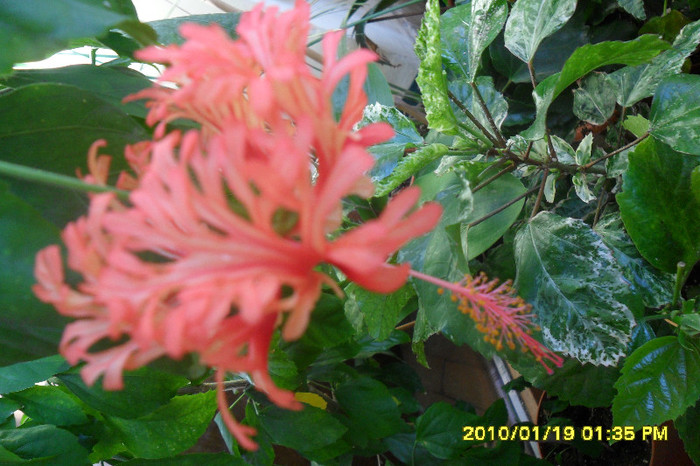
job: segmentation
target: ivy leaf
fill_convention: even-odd
[[[134,455],[144,458],[163,458],[178,454],[192,446],[203,435],[215,413],[216,409],[215,391],[190,395],[176,396],[167,404],[144,416],[133,419],[124,419],[107,415],[106,422],[114,429],[125,445]]]
[[[517,272],[515,284],[521,296],[532,305],[543,334],[545,344],[551,349],[597,365],[614,366],[625,354],[635,320],[631,308],[637,304],[629,286],[623,275],[624,271],[614,259],[610,250],[593,230],[582,221],[558,216],[547,212],[541,212],[516,234],[515,249]],[[562,261],[561,257],[568,257],[572,260]]]
[[[117,27],[128,32],[134,37],[141,40],[143,46],[155,43],[155,33],[150,27],[139,23],[134,8],[123,8],[122,2],[104,2],[97,0],[55,0],[48,2],[41,0],[24,0],[19,2],[8,1],[0,2],[0,43],[4,44],[0,52],[0,75],[9,73],[14,63],[40,60],[49,56],[53,53],[68,47],[72,39],[100,36]]]
[[[617,197],[623,222],[628,233],[642,256],[654,266],[669,273],[675,273],[678,261],[684,261],[690,270],[700,258],[700,218],[697,214],[700,210],[700,203],[692,193],[691,184],[691,174],[694,168],[700,164],[700,157],[684,155],[674,151],[666,145],[649,137],[637,146],[629,156],[629,167],[623,178],[623,190]]]
[[[695,49],[700,40],[700,20],[684,27],[673,43],[672,48],[661,53],[646,64],[624,67],[608,75],[609,79],[615,83],[616,97],[617,103],[624,107],[628,107],[647,97],[653,95],[659,84],[663,79],[679,72],[685,60]]]
[[[431,128],[442,133],[453,135],[457,133],[457,122],[450,108],[447,90],[446,75],[442,68],[441,45],[441,33],[439,0],[428,0],[424,17],[416,40],[415,51],[420,60],[420,64],[416,81],[420,88],[428,122]]]
[[[603,241],[611,250],[616,260],[624,270],[624,276],[633,286],[633,290],[640,294],[646,306],[651,307],[659,307],[671,302],[675,278],[673,274],[663,272],[653,267],[642,257],[629,236],[625,233],[621,218],[615,214],[611,214],[602,217],[596,225],[594,229],[601,237]]]
[[[471,3],[471,18],[468,24],[468,69],[467,78],[471,83],[475,80],[477,71],[480,63],[483,52],[496,37],[502,29],[508,15],[508,8],[506,0],[473,0]],[[453,41],[452,36],[448,40]]]
[[[576,7],[576,0],[519,0],[513,6],[505,28],[505,45],[516,56],[526,63],[531,61],[543,39],[560,29],[572,16]]]
[[[650,341],[633,352],[626,360],[622,368],[622,374],[614,386],[619,391],[612,404],[614,425],[630,425],[638,429],[646,425],[657,425],[667,420],[674,420],[689,407],[695,404],[700,397],[700,386],[697,382],[700,378],[700,352],[695,348],[687,348],[680,344],[677,336],[664,336]]]
[[[616,102],[615,98],[614,85],[610,82],[605,73],[594,72],[583,79],[579,88],[574,90],[574,97],[573,112],[581,120],[597,125],[601,125],[607,121],[614,112]]]
[[[520,134],[527,139],[534,140],[540,139],[544,136],[546,115],[549,107],[553,100],[570,85],[590,72],[600,67],[614,64],[637,65],[647,62],[664,50],[668,49],[670,45],[658,37],[650,35],[644,35],[633,40],[624,42],[616,41],[609,41],[586,45],[578,48],[567,60],[561,72],[551,76],[539,83],[533,92],[537,113],[536,119],[532,126]]]
[[[690,154],[700,155],[700,76],[692,75],[678,75],[667,78],[658,85],[652,105],[650,116],[650,134],[677,151]]]

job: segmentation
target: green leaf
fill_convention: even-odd
[[[151,412],[167,403],[176,393],[178,389],[188,384],[188,380],[182,377],[155,371],[146,367],[133,371],[125,372],[123,376],[125,389],[117,391],[106,391],[102,389],[99,380],[93,387],[87,387],[77,372],[64,373],[57,377],[76,395],[88,405],[106,414],[126,418],[137,418]]]
[[[700,204],[691,191],[691,171],[700,164],[700,157],[684,155],[674,151],[666,145],[649,138],[637,146],[634,152],[629,155],[629,167],[623,178],[623,192],[617,195],[621,215],[627,231],[642,256],[654,266],[669,273],[675,273],[677,262],[684,261],[690,269],[700,258],[700,218],[697,214],[700,210]]]
[[[472,60],[470,52],[470,37],[472,18],[472,8],[471,4],[462,4],[449,9],[440,17],[440,35],[441,41],[440,45],[442,52],[442,61],[445,66],[459,73],[468,80],[470,75],[470,67]],[[479,58],[477,58],[475,67],[479,65]]]
[[[421,60],[416,81],[420,88],[428,122],[432,129],[448,134],[456,134],[457,122],[451,110],[447,92],[446,77],[442,67],[441,48],[441,32],[439,0],[428,0],[424,18],[416,40],[415,51],[417,56]]]
[[[687,349],[681,344],[676,336],[665,336],[650,341],[639,348],[628,357],[622,368],[622,374],[614,386],[619,391],[612,404],[614,425],[630,425],[638,429],[646,425],[657,425],[667,420],[674,420],[689,407],[695,404],[700,396],[700,386],[697,382],[700,378],[700,353],[694,348]]]
[[[697,202],[700,203],[700,166],[695,167],[691,173],[691,189],[695,197]]]
[[[662,16],[659,16],[651,18],[639,29],[639,34],[655,34],[659,35],[665,40],[669,42],[673,41],[677,36],[683,27],[691,21],[679,11],[671,9],[670,11],[665,11]]]
[[[502,94],[495,89],[493,79],[489,76],[483,76],[477,78],[475,83],[497,127],[500,128],[508,113],[508,105]],[[492,128],[473,90],[472,86],[463,79],[452,79],[448,81],[448,88],[462,105],[487,129],[492,133]],[[480,132],[477,128],[466,115],[454,102],[450,102],[451,107],[456,118],[462,124],[461,128],[472,127],[474,132]],[[465,138],[469,135],[462,134]]]
[[[317,348],[330,348],[348,341],[353,337],[354,331],[351,325],[347,320],[344,313],[344,302],[336,296],[326,293],[322,293],[320,298],[317,302],[311,317],[311,321],[301,340],[304,343]]]
[[[6,394],[20,391],[33,386],[34,384],[45,381],[50,377],[69,368],[69,364],[59,355],[55,355],[31,361],[20,363],[5,367],[0,368],[0,394]]]
[[[67,466],[72,465],[88,464],[88,452],[80,444],[78,438],[66,430],[50,425],[40,425],[42,426],[29,427],[6,430],[0,430],[0,446],[25,460],[34,459],[31,464],[39,464]]]
[[[400,158],[394,170],[390,173],[386,177],[376,184],[375,196],[384,196],[390,193],[406,180],[417,173],[431,163],[448,153],[448,147],[439,143],[434,143],[429,145],[421,147],[405,157]]]
[[[326,411],[305,404],[301,411],[293,411],[280,408],[276,406],[270,406],[259,412],[259,419],[262,428],[267,434],[273,443],[291,448],[304,453],[320,449],[331,445],[340,440],[347,429],[343,424]]]
[[[526,63],[531,61],[543,39],[560,29],[572,16],[576,7],[576,0],[519,0],[513,6],[505,28],[505,45],[515,55]]]
[[[423,139],[416,129],[414,123],[394,107],[390,107],[377,103],[365,107],[362,120],[357,124],[361,128],[372,123],[385,122],[391,125],[395,133],[391,140],[372,146],[369,150],[376,160],[375,164],[369,173],[375,184],[391,175],[397,165],[402,159],[406,148],[423,144]]]
[[[123,29],[131,28],[135,31],[139,30],[135,11],[126,11],[114,2],[104,2],[97,0],[53,0],[49,2],[41,0],[24,0],[19,2],[5,1],[0,3],[0,43],[4,44],[0,52],[0,75],[10,72],[14,63],[40,60],[69,46],[70,40],[104,35],[111,28],[119,27]]]
[[[671,302],[675,278],[673,274],[663,272],[651,266],[640,254],[631,239],[624,230],[621,218],[616,214],[611,214],[602,217],[593,229],[600,235],[602,240],[611,250],[616,260],[624,270],[624,276],[632,284],[633,290],[641,296],[647,307],[659,307]]]
[[[508,9],[506,0],[473,0],[471,3],[471,16],[468,26],[468,71],[467,78],[471,83],[475,80],[477,72],[483,52],[496,37],[502,29],[508,15]],[[448,41],[454,41],[454,37],[449,37]]]
[[[462,239],[466,246],[465,253],[467,260],[471,260],[481,254],[498,241],[519,216],[525,201],[524,199],[515,203],[499,213],[472,227],[462,229],[461,233]],[[526,192],[525,188],[520,180],[511,174],[505,174],[471,195],[473,208],[464,221],[466,225],[480,219]],[[485,170],[485,164],[475,163],[467,167],[467,176],[471,186],[477,186],[479,182],[494,174],[494,170]]]
[[[616,364],[625,354],[635,320],[630,307],[635,304],[634,296],[624,276],[624,271],[614,259],[610,250],[593,230],[581,220],[567,219],[542,211],[516,234],[515,251],[517,268],[516,287],[523,298],[532,305],[543,334],[545,344],[551,349],[597,365],[611,366]],[[566,256],[571,260],[561,260]]]
[[[144,458],[163,458],[175,455],[191,447],[206,430],[216,411],[216,391],[174,397],[169,403],[144,416],[133,419],[123,419],[116,417],[108,416],[106,422],[115,429],[125,445],[134,455]]]
[[[650,133],[657,139],[667,144],[677,151],[696,155],[700,155],[700,76],[692,75],[680,75],[667,78],[658,85],[652,105],[650,116]]]
[[[33,84],[0,95],[0,138],[4,142],[0,147],[0,160],[42,169],[74,177],[77,167],[85,174],[88,149],[93,142],[99,139],[107,139],[108,145],[102,152],[114,155],[111,170],[117,172],[127,165],[122,155],[124,145],[147,139],[149,134],[137,123],[122,111],[87,91],[63,84]],[[56,188],[23,181],[11,180],[11,190],[35,207],[47,219],[61,226],[85,210],[86,199],[84,195]]]
[[[646,19],[646,14],[644,10],[643,0],[617,0],[617,3],[626,11],[637,19],[642,20]]]
[[[404,426],[398,405],[385,385],[368,377],[361,377],[342,384],[336,389],[335,394],[338,402],[350,420],[348,426],[352,437],[363,439],[378,439],[392,435],[402,430]]]
[[[537,111],[537,117],[532,126],[520,134],[531,141],[544,137],[547,110],[554,99],[570,85],[590,72],[600,67],[614,64],[637,65],[647,62],[664,50],[670,48],[669,44],[657,37],[649,35],[644,35],[633,40],[624,42],[616,41],[609,41],[586,45],[578,48],[567,60],[561,72],[553,75],[538,84],[533,93]]]
[[[42,218],[36,210],[7,191],[7,186],[4,182],[0,183],[0,365],[7,365],[55,354],[61,334],[68,320],[60,315],[50,306],[40,302],[34,295],[30,288],[35,283],[34,273],[34,258],[39,250],[52,243],[56,243],[60,240],[57,229],[51,224]],[[16,369],[15,380],[21,384],[25,377],[32,378],[32,367],[37,367],[38,374],[43,374],[63,364],[63,360],[53,359],[45,362],[39,362],[36,366],[20,366],[9,370],[11,375]],[[0,393],[9,388],[6,385]],[[9,389],[19,389],[15,385]]]
[[[190,22],[202,25],[207,25],[213,23],[219,24],[232,38],[236,38],[236,28],[240,19],[241,13],[235,12],[233,13],[219,13],[213,14],[191,15],[154,21],[148,23],[155,31],[158,38],[158,42],[164,45],[174,44],[181,45],[185,40],[180,36],[179,31],[181,25]]]
[[[401,312],[405,306],[415,294],[414,290],[409,286],[405,286],[393,293],[387,294],[374,293],[363,289],[352,282],[344,290],[348,298],[345,304],[346,313],[351,308],[355,308],[362,315],[362,319],[367,327],[369,335],[378,340],[385,340],[391,334],[398,323],[404,316]]]
[[[126,466],[221,466],[245,466],[249,464],[242,458],[235,457],[227,453],[196,453],[194,454],[181,455],[168,458],[158,459],[134,459],[118,464]]]
[[[21,391],[4,396],[23,404],[22,411],[29,417],[42,423],[51,424],[58,426],[66,426],[87,423],[88,419],[78,399],[74,395],[67,393],[57,386],[34,386]]]
[[[124,98],[151,86],[152,82],[145,76],[129,68],[86,65],[74,65],[60,68],[28,70],[18,70],[8,77],[1,81],[3,85],[14,89],[32,84],[47,83],[64,84],[73,86],[90,92],[114,106],[121,109],[129,115],[145,118],[147,111],[143,102],[135,102],[121,103]]]
[[[686,412],[676,419],[674,423],[679,435],[683,442],[685,450],[689,456],[696,464],[700,462],[700,429],[697,428],[700,423],[700,401],[690,408]]]
[[[442,459],[451,459],[456,458],[472,446],[475,442],[463,441],[463,427],[479,425],[479,416],[459,409],[444,402],[432,403],[423,415],[416,420],[416,444],[425,448],[436,457]]]
[[[642,136],[648,132],[649,126],[649,121],[641,115],[632,115],[627,117],[623,123],[623,127],[629,131],[633,134],[638,138]]]
[[[6,419],[13,414],[13,413],[21,408],[20,404],[5,397],[0,398],[0,423]]]
[[[525,366],[517,363],[514,367],[536,386],[550,394],[568,402],[573,405],[578,405],[590,407],[609,407],[616,393],[613,387],[614,383],[619,377],[620,370],[616,367],[604,366],[597,366],[589,363],[583,364],[575,359],[567,359],[561,368],[555,368],[552,375],[548,374],[538,365]]]
[[[687,57],[694,51],[696,46],[700,41],[700,20],[686,26],[676,38],[671,49],[662,52],[648,63],[635,66],[627,66],[608,75],[609,79],[615,83],[616,99],[621,106],[628,107],[647,97],[651,96],[663,79],[678,73]]]
[[[614,112],[616,102],[614,88],[605,73],[592,73],[583,79],[578,89],[574,90],[574,100],[573,113],[580,119],[595,125],[601,125],[607,121]]]

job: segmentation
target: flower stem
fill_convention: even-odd
[[[128,200],[129,192],[109,186],[86,183],[80,179],[43,170],[3,161],[0,161],[0,174],[14,178],[63,188],[77,191],[88,192],[111,192],[116,193],[118,197],[124,200]]]

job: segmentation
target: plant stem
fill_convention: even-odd
[[[587,164],[582,166],[583,170],[588,171],[592,167],[598,163],[607,159],[632,147],[639,143],[648,137],[649,133],[645,133],[645,134],[624,146],[617,149],[604,156],[592,161]]]
[[[0,161],[0,174],[15,178],[48,185],[84,192],[114,192],[121,200],[128,200],[129,192],[111,186],[91,184],[76,178],[39,169],[3,161]]]
[[[470,82],[473,92],[477,99],[489,123],[498,142],[498,147],[506,147],[506,142],[501,134],[499,129],[494,120],[492,115],[485,102],[475,82]]]
[[[543,174],[542,182],[540,183],[539,190],[534,206],[529,219],[532,220],[537,213],[539,209],[543,195],[546,182],[547,178],[549,174],[549,167],[545,167]]]
[[[518,196],[505,204],[494,210],[482,217],[468,224],[468,227],[473,227],[486,220],[496,215],[509,207],[524,198],[533,193],[539,189],[539,187],[535,187]]]
[[[530,78],[533,89],[536,88],[536,84],[534,66],[533,68],[532,60],[529,60],[527,64]]]
[[[398,10],[414,4],[424,3],[426,0],[410,0],[405,3],[402,3],[385,9],[366,16],[362,18],[353,22],[345,24],[341,29],[348,29],[368,21]],[[322,40],[322,37],[318,37],[307,44],[307,47],[311,47]]]
[[[680,261],[677,264],[677,269],[676,273],[674,290],[672,299],[671,308],[675,308],[677,305],[680,298],[681,290],[685,282],[687,277],[686,268],[687,267],[686,262]]]
[[[504,175],[512,171],[517,167],[513,164],[506,167],[497,173],[480,183],[474,188],[471,190],[472,194],[478,191],[492,182]]]
[[[450,99],[469,119],[483,134],[493,145],[497,146],[499,145],[498,141],[475,117],[457,98],[452,92],[448,90],[448,96]]]

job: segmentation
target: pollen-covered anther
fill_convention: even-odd
[[[411,270],[411,276],[433,283],[450,292],[450,300],[457,303],[458,310],[475,321],[477,331],[484,334],[483,340],[492,345],[497,351],[501,351],[506,347],[511,350],[520,347],[523,353],[531,352],[535,358],[549,373],[553,372],[548,363],[560,368],[564,360],[531,336],[534,332],[541,330],[532,320],[535,316],[532,312],[532,306],[516,295],[511,279],[499,284],[498,279],[490,280],[483,272],[474,277],[467,275],[458,283],[449,283]]]

